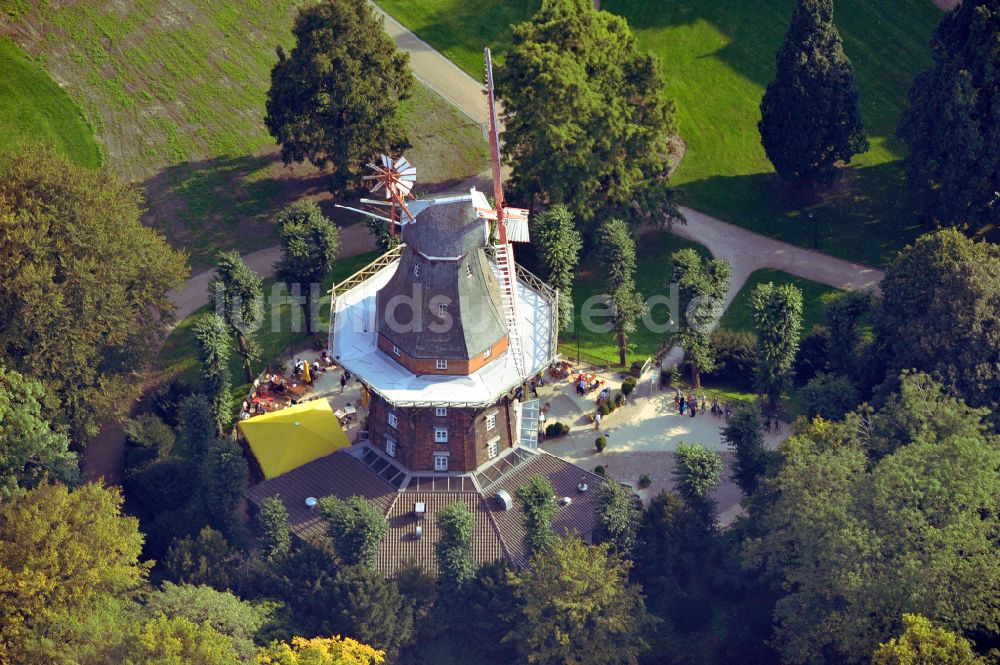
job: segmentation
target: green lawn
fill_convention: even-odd
[[[811,329],[813,325],[825,323],[825,305],[843,291],[818,283],[796,277],[784,272],[769,269],[753,272],[724,315],[720,323],[720,327],[729,329],[753,332],[752,312],[750,306],[750,297],[753,290],[758,284],[769,282],[777,284],[793,284],[801,290],[803,295],[803,333]]]
[[[856,69],[864,118],[873,148],[855,160],[855,167],[835,188],[814,197],[788,191],[777,183],[759,141],[756,126],[761,95],[773,74],[775,52],[783,39],[794,0],[776,0],[766,3],[737,0],[606,0],[601,7],[627,17],[643,48],[655,53],[662,62],[665,87],[677,104],[677,122],[689,149],[673,181],[682,189],[682,202],[738,224],[802,246],[813,246],[815,231],[822,251],[869,264],[882,265],[920,231],[898,166],[902,149],[894,134],[907,89],[917,71],[930,62],[928,40],[941,14],[929,0],[842,0],[837,3],[835,19]],[[406,0],[382,0],[383,7],[476,78],[482,75],[481,48],[488,43],[501,55],[509,48],[510,34],[504,25],[528,18],[541,3],[527,0],[499,3],[482,0],[430,0],[417,3]]]
[[[299,0],[190,0],[179,5],[173,0],[141,0],[114,4],[99,0],[70,0],[58,3],[0,0],[0,31],[26,47],[35,61],[58,79],[67,82],[66,89],[94,127],[108,165],[127,180],[143,183],[149,200],[145,222],[163,232],[171,243],[189,251],[194,269],[205,268],[220,247],[247,252],[276,243],[273,213],[289,202],[306,195],[323,195],[325,178],[309,166],[283,167],[263,122],[265,100],[277,46],[292,47],[291,27]],[[413,146],[407,156],[418,166],[419,191],[436,191],[488,169],[488,154],[479,128],[420,83],[401,107]],[[8,126],[3,110],[12,95],[0,94],[0,127]],[[42,134],[26,124],[20,133]]]
[[[0,152],[24,140],[50,142],[80,165],[97,167],[101,160],[100,151],[94,139],[93,131],[80,110],[61,87],[17,45],[5,38],[0,38]]]
[[[283,289],[274,290],[274,280],[265,280],[264,289],[267,300],[265,307],[265,322],[257,336],[262,349],[261,359],[253,364],[254,371],[260,373],[267,365],[275,368],[279,361],[289,366],[289,350],[298,350],[309,344],[300,313],[302,308],[296,304],[296,320],[302,323],[299,332],[292,332],[292,313],[290,305],[284,304]],[[160,382],[179,376],[197,389],[202,383],[201,368],[197,359],[193,328],[197,319],[209,311],[208,305],[179,323],[170,334],[164,345],[157,363]],[[337,261],[333,273],[324,281],[323,292],[328,291],[333,283],[344,279],[377,258],[380,252],[372,252]],[[239,406],[249,391],[250,385],[246,383],[241,358],[234,351],[230,364],[234,386],[233,390],[234,408]],[[317,338],[325,340],[329,318],[328,297],[320,309],[321,328],[317,330]]]
[[[581,352],[618,363],[618,348],[614,333],[598,332],[586,329],[582,321],[584,305],[590,298],[607,292],[605,276],[597,258],[585,258],[578,273],[573,293],[574,307],[574,317],[573,330],[562,332],[560,340],[565,347],[563,353],[568,357],[574,354],[578,344]],[[681,248],[694,248],[708,258],[708,252],[704,247],[664,232],[653,232],[639,237],[638,247],[636,283],[639,291],[647,298],[667,295],[667,274],[669,270],[669,258],[671,253]],[[633,345],[628,355],[629,362],[637,359],[644,360],[661,348],[668,337],[665,333],[654,331],[639,321],[636,332],[629,336],[629,344]],[[669,313],[666,304],[657,304],[651,308],[650,317],[654,324],[665,322]],[[602,319],[596,316],[592,319],[597,323],[601,323]]]

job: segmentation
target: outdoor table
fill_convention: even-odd
[[[301,383],[286,383],[286,392],[298,399],[307,393],[309,389],[308,385]]]

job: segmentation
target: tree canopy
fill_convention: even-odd
[[[286,642],[275,642],[261,649],[258,655],[258,662],[262,665],[383,665],[385,661],[385,653],[348,637],[335,636],[331,638],[316,637],[309,639],[301,637],[293,637],[290,644]]]
[[[289,205],[278,213],[277,220],[281,236],[282,257],[275,266],[277,278],[286,283],[296,296],[300,294],[295,292],[296,287],[301,291],[302,305],[306,320],[306,331],[311,334],[316,315],[314,297],[318,294],[323,280],[331,270],[339,250],[339,228],[329,219],[323,215],[319,207],[314,201],[307,199]]]
[[[389,529],[384,516],[362,497],[354,496],[344,500],[333,495],[319,500],[320,512],[327,521],[337,554],[347,565],[361,565],[375,570],[379,544]]]
[[[436,521],[441,536],[436,547],[441,579],[454,588],[463,588],[475,575],[475,565],[471,551],[471,541],[474,528],[474,516],[465,503],[456,501],[437,512]]]
[[[675,455],[673,475],[676,482],[678,492],[690,506],[702,512],[710,522],[714,520],[714,505],[708,493],[719,483],[724,466],[720,456],[715,452],[701,445],[681,442],[677,444]]]
[[[703,259],[696,250],[688,248],[676,251],[671,256],[671,269],[668,284],[674,283],[678,285],[680,298],[679,306],[684,315],[684,325],[680,327],[679,340],[685,354],[685,361],[691,369],[692,380],[696,389],[701,388],[700,377],[702,371],[710,372],[714,368],[715,362],[711,339],[712,329],[724,310],[725,302],[731,281],[731,266],[724,259]],[[680,326],[680,313],[676,313],[677,322]]]
[[[149,565],[139,562],[143,539],[137,519],[120,515],[122,497],[118,488],[106,489],[96,484],[86,484],[73,491],[61,484],[44,484],[0,504],[0,662],[49,662],[56,644],[62,653],[72,653],[72,642],[78,638],[90,640],[91,636],[74,635],[74,628],[90,614],[100,614],[108,607],[131,597],[145,581]]]
[[[595,518],[599,526],[598,537],[608,545],[610,552],[627,557],[631,555],[636,543],[636,537],[639,523],[640,511],[632,494],[631,488],[614,481],[609,481],[601,484],[595,506]]]
[[[628,582],[628,564],[608,552],[607,545],[588,546],[572,534],[555,539],[549,548],[533,555],[530,566],[510,575],[513,594],[519,603],[518,609],[510,619],[512,628],[504,640],[514,644],[522,662],[552,665],[571,663],[582,665],[636,665],[639,655],[648,648],[644,635],[651,625],[639,587]]]
[[[916,77],[909,91],[907,107],[900,120],[898,134],[908,148],[905,164],[908,183],[918,202],[918,208],[932,224],[960,227],[969,226],[972,231],[1000,225],[1000,124],[1000,72],[995,65],[1000,59],[1000,5],[994,0],[969,0],[963,2],[953,11],[946,13],[935,31],[931,43],[932,65]]]
[[[37,486],[45,477],[73,484],[79,477],[76,454],[69,450],[69,438],[63,433],[54,431],[42,415],[42,405],[45,400],[44,389],[41,383],[24,377],[19,374],[0,365],[0,501],[8,500],[17,493]]]
[[[853,155],[867,151],[868,144],[862,124],[852,64],[844,52],[841,38],[833,22],[833,0],[797,0],[785,40],[776,57],[776,77],[767,87],[760,106],[762,118],[758,124],[762,145],[780,177],[796,182],[828,180],[833,176],[836,161],[850,162]]]
[[[722,429],[722,439],[736,455],[733,465],[732,480],[741,488],[745,495],[750,496],[756,492],[760,478],[765,474],[768,456],[762,432],[763,422],[763,415],[758,404],[742,404],[737,407]]]
[[[876,323],[878,347],[885,350],[886,378],[893,379],[904,369],[915,369],[932,374],[974,406],[1000,405],[1000,248],[992,244],[971,241],[953,228],[919,237],[914,245],[903,250],[889,267],[881,283],[882,305]]]
[[[261,278],[248,267],[237,251],[222,252],[217,259],[215,274],[209,285],[210,303],[218,316],[224,320],[236,338],[238,351],[243,359],[246,378],[251,383],[255,377],[250,363],[259,357],[260,347],[256,339],[256,333],[263,321],[264,313],[264,297]]]
[[[521,505],[525,528],[525,550],[529,556],[543,551],[551,545],[555,537],[552,526],[552,522],[557,509],[555,501],[555,490],[550,480],[543,475],[535,474],[529,478],[527,483],[517,489],[516,496]]]
[[[559,291],[559,330],[566,329],[572,321],[572,287],[582,245],[582,238],[574,223],[572,214],[566,206],[560,203],[535,216],[532,234],[532,241],[537,250],[544,269],[542,276],[551,286]]]
[[[167,293],[180,287],[187,275],[184,255],[173,250],[160,235],[140,222],[142,197],[136,188],[120,183],[107,170],[79,167],[52,149],[33,147],[17,154],[7,154],[0,161],[0,255],[13,260],[0,261],[0,359],[11,369],[41,382],[51,400],[51,419],[54,424],[68,424],[70,437],[80,445],[95,434],[102,419],[123,417],[143,388],[135,373],[146,366],[164,335],[164,321],[169,320],[174,310]]]
[[[231,348],[228,328],[225,321],[217,314],[204,314],[196,322],[193,329],[198,356],[202,366],[206,392],[211,403],[211,410],[217,435],[221,436],[226,427],[232,423],[231,372],[229,366]]]
[[[603,261],[612,312],[611,323],[618,337],[619,353],[619,364],[626,365],[627,343],[627,336],[636,329],[636,321],[642,314],[645,309],[643,295],[635,288],[636,252],[635,242],[627,224],[619,219],[610,219],[600,226],[598,243]]]
[[[329,168],[331,192],[337,194],[360,187],[360,169],[381,152],[396,154],[410,146],[397,113],[398,103],[409,96],[413,84],[408,55],[400,52],[392,38],[384,32],[383,21],[364,0],[323,0],[300,8],[293,29],[296,43],[289,55],[278,47],[278,60],[271,72],[271,86],[267,94],[265,124],[281,148],[284,163],[308,160],[319,168]]]
[[[673,105],[665,96],[657,62],[649,55],[641,52],[625,19],[596,9],[589,0],[546,0],[531,20],[513,27],[513,46],[496,72],[497,93],[503,104],[502,150],[506,161],[512,166],[511,199],[529,206],[565,203],[574,216],[586,222],[633,207],[661,219],[673,219],[679,214],[671,199],[667,181],[671,163],[675,161]]]
[[[768,395],[771,408],[775,408],[782,391],[788,384],[791,378],[798,347],[802,316],[803,300],[801,291],[792,284],[775,285],[769,282],[757,285],[751,294],[751,309],[758,342],[758,363],[755,377],[758,390]]]
[[[994,544],[1000,521],[995,508],[1000,497],[1000,453],[995,436],[978,430],[975,421],[957,431],[925,431],[919,439],[897,445],[892,452],[875,460],[867,457],[865,441],[871,428],[857,415],[840,424],[820,420],[801,427],[780,446],[781,462],[775,474],[763,482],[770,503],[757,514],[760,537],[749,542],[749,561],[760,565],[777,580],[783,593],[775,608],[775,643],[785,662],[859,662],[868,658],[888,635],[899,634],[903,612],[917,612],[944,628],[964,634],[996,634],[1000,625],[1000,611],[994,603],[1000,583],[1000,553]],[[954,404],[939,403],[940,411],[954,411]],[[922,411],[926,404],[910,401],[913,410]],[[944,420],[952,421],[955,413],[940,413]],[[907,420],[896,406],[896,420]]]
[[[879,645],[872,657],[872,665],[977,665],[983,662],[974,653],[969,642],[963,637],[933,624],[923,616],[912,614],[903,614],[905,630],[901,635]]]

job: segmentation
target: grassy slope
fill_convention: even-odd
[[[125,178],[143,182],[149,197],[148,223],[164,232],[172,243],[190,250],[195,267],[204,267],[220,246],[248,251],[275,243],[274,212],[292,199],[324,192],[323,177],[308,167],[283,168],[263,123],[264,103],[276,45],[291,46],[291,28],[297,0],[137,0],[127,3],[108,3],[97,0],[72,0],[55,7],[52,3],[0,0],[0,34],[9,34],[50,71],[80,104],[96,130],[108,163]],[[428,90],[420,86],[402,107],[413,130],[414,149],[408,154],[421,171],[420,188],[436,189],[484,170],[488,160],[479,129]]]
[[[804,303],[802,331],[809,331],[813,325],[825,322],[825,308],[827,303],[842,291],[832,287],[796,277],[780,271],[767,269],[754,272],[749,278],[725,313],[720,323],[721,327],[733,330],[754,331],[750,303],[750,296],[753,290],[759,284],[769,282],[777,284],[793,284],[802,291]]]
[[[79,109],[60,86],[20,48],[9,40],[0,37],[0,152],[24,140],[50,142],[81,165],[96,167],[101,161],[100,151],[94,139],[93,132]]]
[[[906,91],[915,73],[929,62],[928,40],[941,14],[928,0],[840,0],[835,18],[857,72],[865,123],[871,137],[872,149],[855,160],[855,168],[839,187],[816,199],[790,193],[778,186],[760,144],[756,128],[762,91],[773,75],[774,55],[783,38],[793,2],[785,0],[759,4],[740,0],[663,0],[606,0],[601,7],[628,18],[643,47],[659,55],[668,94],[677,101],[678,124],[689,149],[674,181],[683,188],[683,201],[727,220],[800,245],[813,245],[813,223],[806,215],[813,212],[821,251],[880,266],[919,231],[898,165],[901,148],[893,136]],[[527,19],[538,5],[538,1],[489,2],[485,0],[429,0],[417,3],[400,0],[383,0],[382,6],[475,77],[481,73],[481,48],[488,41],[500,54],[510,46],[505,22]]]

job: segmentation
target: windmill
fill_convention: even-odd
[[[397,235],[396,226],[415,221],[406,204],[406,199],[412,196],[412,190],[416,180],[416,168],[402,155],[394,160],[385,154],[381,154],[379,162],[366,164],[371,173],[362,177],[363,181],[367,182],[369,190],[373,195],[381,195],[381,199],[362,198],[361,202],[370,206],[388,206],[388,216],[376,213],[372,210],[364,210],[337,204],[338,207],[354,211],[388,223],[390,232],[393,236]]]
[[[508,329],[509,345],[519,376],[526,378],[520,331],[520,320],[517,303],[517,281],[511,242],[525,242],[529,241],[528,226],[528,209],[507,207],[503,193],[499,149],[499,138],[494,89],[491,52],[488,46],[485,50],[487,94],[490,129],[489,133],[494,197],[494,207],[490,206],[484,195],[473,187],[472,197],[478,216],[488,224],[492,221],[496,222],[496,242],[493,247],[497,270],[502,310]]]

